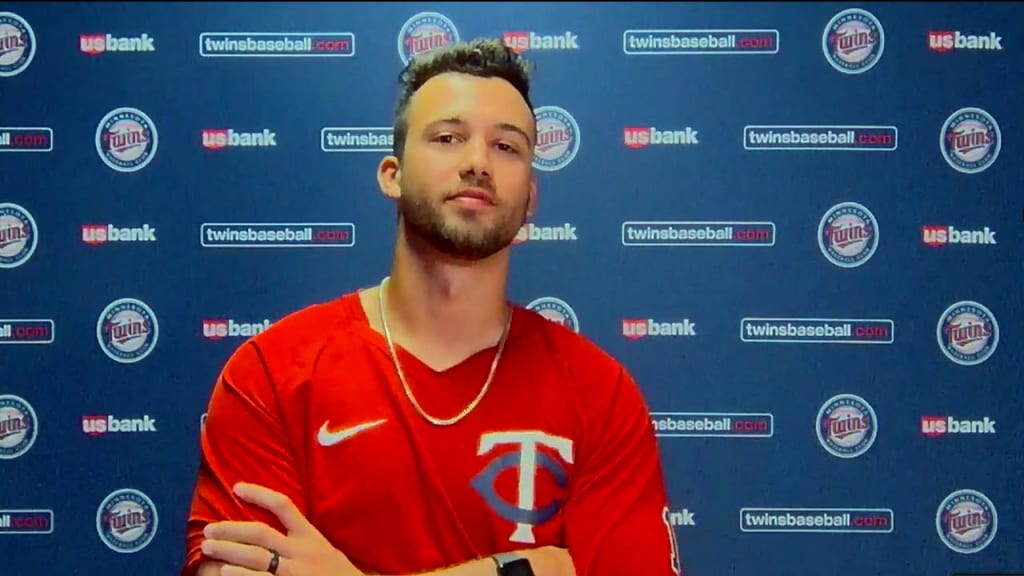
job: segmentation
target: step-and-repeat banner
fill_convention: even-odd
[[[374,180],[378,160],[389,151],[398,73],[405,61],[461,39],[498,36],[534,62],[541,210],[516,239],[513,298],[591,338],[622,361],[643,387],[661,446],[684,568],[693,576],[929,575],[1024,571],[1021,330],[1021,72],[1024,18],[1018,6],[990,4],[562,4],[543,4],[7,4],[0,10],[0,574],[174,576],[182,565],[185,521],[198,462],[198,435],[211,389],[222,364],[240,344],[292,311],[380,281],[390,266],[395,214]]]

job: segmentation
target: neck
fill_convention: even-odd
[[[463,261],[451,258],[408,236],[400,225],[391,273],[384,290],[385,308],[390,330],[401,339],[431,342],[444,342],[454,346],[487,347],[497,343],[505,327],[509,312],[507,297],[508,249],[504,250],[484,260],[474,261]]]

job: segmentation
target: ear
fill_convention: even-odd
[[[537,189],[537,181],[535,175],[531,175],[529,187],[529,191],[527,207],[527,218],[531,220],[537,209],[538,200]]]
[[[400,184],[401,172],[400,161],[395,155],[388,155],[381,160],[378,167],[377,178],[380,189],[387,196],[392,199],[398,199],[401,195],[401,188]]]

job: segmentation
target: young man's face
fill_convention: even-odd
[[[408,135],[401,163],[399,205],[408,232],[424,239],[449,256],[472,260],[485,258],[509,246],[520,228],[534,210],[536,191],[532,165],[535,134],[535,119],[532,111],[515,88],[502,79],[449,73],[437,76],[425,83],[412,98],[407,111]]]

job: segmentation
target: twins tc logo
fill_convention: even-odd
[[[15,395],[4,394],[0,396],[0,460],[8,460],[17,458],[28,452],[32,447],[38,435],[38,426],[36,414],[32,406],[24,399]]]
[[[472,487],[480,494],[496,514],[516,526],[508,540],[519,543],[536,543],[533,528],[553,518],[561,508],[563,502],[555,500],[537,509],[536,490],[538,467],[547,470],[553,477],[558,487],[565,489],[568,484],[568,473],[558,461],[537,449],[539,444],[554,449],[563,461],[571,464],[573,460],[571,440],[537,431],[485,433],[481,437],[478,455],[485,455],[499,445],[511,444],[519,446],[519,451],[505,454],[492,460],[471,482]],[[518,469],[518,501],[512,504],[503,499],[495,487],[497,476],[506,469]]]
[[[96,337],[103,352],[114,361],[125,364],[139,362],[148,356],[156,346],[159,335],[159,327],[156,315],[146,303],[133,298],[122,298],[110,303],[100,314],[96,326]]]

